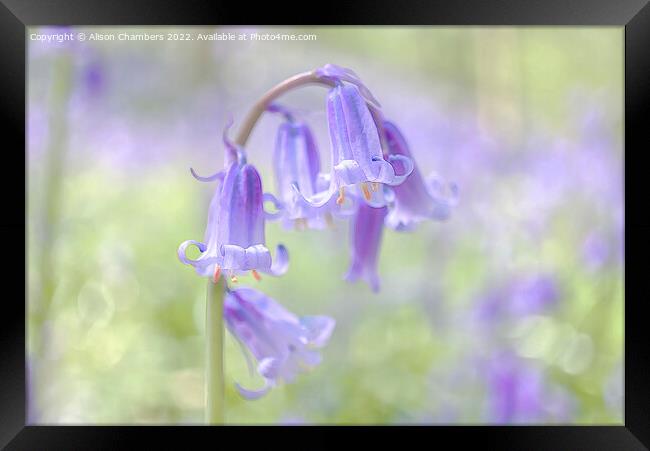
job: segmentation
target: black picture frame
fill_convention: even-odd
[[[0,230],[4,239],[6,265],[2,279],[2,325],[0,332],[0,444],[10,450],[124,449],[137,442],[146,444],[148,449],[173,449],[207,443],[222,447],[224,440],[243,439],[240,428],[174,427],[78,427],[26,426],[25,333],[26,284],[25,261],[19,257],[25,254],[25,185],[25,113],[26,27],[37,25],[138,25],[275,24],[496,25],[612,25],[625,27],[625,155],[625,230],[626,244],[625,300],[625,420],[620,426],[415,427],[371,428],[308,427],[290,431],[313,436],[307,444],[338,445],[338,433],[367,435],[380,440],[408,428],[409,440],[433,446],[435,442],[444,443],[473,444],[491,449],[590,450],[633,450],[650,448],[650,355],[647,344],[650,340],[643,308],[647,301],[642,258],[649,253],[650,220],[644,194],[646,168],[640,161],[648,150],[644,126],[650,116],[650,7],[647,0],[557,0],[357,1],[350,4],[320,4],[310,7],[258,3],[199,1],[141,1],[0,0],[0,119],[6,127],[3,139],[2,215]],[[273,445],[286,428],[265,428],[262,434],[245,434],[246,444],[255,439]],[[299,447],[298,438],[291,441]]]

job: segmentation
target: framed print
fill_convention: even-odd
[[[644,205],[643,127],[647,119],[650,18],[648,2],[549,2],[372,3],[300,18],[295,8],[274,21],[261,9],[202,2],[176,3],[23,2],[4,0],[0,8],[2,47],[2,116],[7,127],[4,218],[7,268],[3,338],[1,443],[9,449],[115,449],[143,440],[149,445],[176,448],[197,438],[218,441],[244,427],[268,426],[259,437],[267,442],[296,432],[328,443],[329,434],[423,434],[500,449],[647,449],[650,443],[643,277],[649,220]]]

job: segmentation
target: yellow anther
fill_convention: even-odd
[[[238,281],[238,279],[236,275],[231,275],[230,279],[232,283],[237,283]]]
[[[361,188],[363,193],[363,195],[367,202],[371,200],[371,194],[368,188],[368,186],[366,182],[362,182],[361,184]]]
[[[339,205],[343,204],[343,203],[345,200],[345,187],[343,186],[342,185],[339,189],[339,195],[336,200],[336,203]]]
[[[260,275],[256,270],[252,270],[251,273],[255,280],[259,282],[261,280],[261,276]]]
[[[378,191],[379,187],[379,183],[377,182],[371,182],[371,190],[374,192]]]

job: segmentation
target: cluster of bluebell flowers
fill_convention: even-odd
[[[223,138],[226,154],[224,169],[206,177],[200,176],[192,169],[192,175],[200,181],[218,183],[209,208],[204,241],[187,240],[179,246],[178,255],[181,262],[193,266],[199,275],[212,278],[216,284],[222,277],[226,279],[224,318],[229,331],[241,344],[253,369],[251,356],[255,359],[257,373],[265,379],[262,390],[250,390],[237,385],[240,395],[250,399],[258,398],[280,382],[292,382],[298,373],[318,365],[321,357],[317,349],[326,345],[334,328],[335,319],[325,316],[296,316],[260,291],[246,287],[234,287],[240,275],[249,273],[259,282],[262,273],[279,276],[288,270],[289,253],[283,245],[278,245],[273,257],[265,242],[265,220],[279,220],[288,229],[323,229],[332,224],[335,218],[350,219],[351,263],[345,279],[349,281],[364,280],[376,293],[380,286],[377,266],[384,227],[400,231],[412,230],[422,220],[445,220],[456,201],[457,191],[454,185],[445,185],[437,179],[425,180],[418,169],[405,139],[396,125],[384,119],[380,104],[356,74],[351,70],[330,64],[308,73],[309,80],[329,86],[326,105],[331,151],[331,164],[328,171],[322,171],[318,146],[310,127],[288,108],[273,102],[263,105],[266,111],[280,114],[283,119],[276,136],[273,158],[276,194],[265,193],[259,172],[247,159],[243,147],[228,139],[226,130]],[[196,246],[201,253],[195,260],[186,255],[188,246]],[[273,213],[264,209],[265,203],[274,204]]]

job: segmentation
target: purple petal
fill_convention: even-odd
[[[221,250],[222,259],[220,260],[221,268],[233,270],[245,271],[257,269],[265,271],[271,268],[271,256],[269,251],[264,245],[256,245],[245,248],[235,245],[222,245]]]
[[[374,292],[379,291],[379,278],[377,272],[377,268],[379,252],[383,231],[383,226],[387,211],[387,207],[375,208],[369,206],[364,203],[360,203],[356,215],[351,223],[351,254],[352,261],[348,272],[345,277],[347,281],[351,282],[361,279],[365,280]]]
[[[261,360],[258,365],[257,369],[260,375],[262,375],[265,379],[269,379],[273,380],[277,378],[279,373],[281,369],[282,361],[277,358],[272,357],[268,357]]]
[[[429,219],[444,220],[450,215],[451,207],[457,203],[457,188],[453,185],[447,188],[450,194],[444,194],[445,187],[437,178],[425,182],[419,170],[414,163],[407,143],[400,131],[392,122],[385,121],[384,126],[388,147],[388,159],[395,167],[409,174],[401,184],[393,187],[395,197],[394,206],[390,211],[385,223],[390,228],[400,231],[412,230],[418,222]]]
[[[367,177],[365,180],[373,180],[376,175],[375,163],[382,159],[382,151],[378,133],[375,122],[357,88],[353,85],[334,88],[330,93],[328,106],[332,111],[328,117],[335,119],[335,123],[330,126],[331,135],[335,135],[331,142],[338,142],[341,150],[341,156],[358,162]]]
[[[265,218],[268,220],[275,220],[281,218],[283,214],[284,204],[276,198],[273,194],[269,193],[263,193],[263,202],[272,202],[277,211],[273,213],[268,211],[264,210]]]
[[[235,121],[231,118],[229,118],[222,135],[222,140],[225,147],[225,157],[224,155],[225,165],[227,166],[237,161],[238,157],[238,148],[228,137],[228,131]]]
[[[279,276],[283,275],[287,272],[289,264],[289,254],[287,249],[283,244],[279,244],[276,249],[276,255],[269,270],[267,272],[275,276]]]
[[[300,323],[307,329],[307,337],[308,343],[318,347],[325,346],[331,335],[335,326],[336,322],[333,318],[325,316],[304,316],[300,318]]]
[[[267,111],[274,113],[278,113],[283,115],[288,121],[293,121],[294,119],[294,115],[292,111],[287,107],[283,105],[276,103],[272,103],[267,106]]]
[[[205,244],[194,240],[187,240],[180,245],[177,251],[178,258],[182,263],[192,265],[198,261],[187,258],[186,254],[186,250],[188,246],[194,245],[198,248],[200,252],[204,252],[206,248]]]
[[[274,170],[277,188],[279,194],[285,207],[284,216],[290,225],[292,220],[301,219],[319,221],[319,217],[326,212],[320,210],[332,196],[335,189],[328,184],[324,187],[319,187],[320,159],[314,138],[308,126],[303,123],[284,123],[279,127],[274,155]],[[332,187],[332,193],[327,192]]]
[[[214,174],[210,176],[204,177],[197,174],[193,168],[190,168],[190,171],[193,177],[198,180],[204,182],[210,182],[216,180],[223,180],[225,173],[223,170],[219,171]]]
[[[296,185],[292,185],[292,189],[297,196],[302,200],[308,204],[313,207],[318,208],[322,207],[331,201],[332,197],[337,190],[336,184],[332,183],[327,191],[322,191],[310,197],[306,197],[298,188]]]
[[[324,316],[313,316],[300,318],[263,293],[254,289],[244,287],[228,291],[224,300],[224,319],[228,329],[242,345],[247,350],[253,355],[258,363],[256,370],[265,380],[265,386],[259,390],[248,390],[237,384],[237,388],[243,396],[249,399],[256,399],[262,396],[280,381],[292,382],[298,374],[312,368],[321,362],[321,354],[312,348],[324,346],[331,335],[335,320]]]
[[[241,396],[248,400],[254,400],[259,399],[268,393],[272,387],[267,381],[263,388],[256,390],[246,389],[239,384],[240,383],[235,382],[235,386]]]

